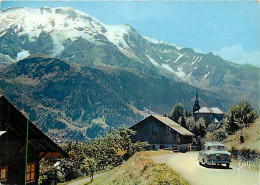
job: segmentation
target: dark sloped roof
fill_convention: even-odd
[[[0,106],[1,115],[5,115],[9,114],[9,121],[2,121],[0,124],[0,130],[4,132],[7,128],[8,129],[12,130],[12,132],[16,133],[19,137],[25,140],[26,140],[27,134],[27,118],[14,106],[2,95],[0,95],[0,102],[1,108]],[[69,157],[67,153],[64,151],[55,143],[38,128],[31,122],[29,120],[29,144],[33,146],[36,150],[40,152],[40,157],[50,158]]]

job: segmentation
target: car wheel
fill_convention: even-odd
[[[206,166],[207,168],[207,164],[204,159],[204,157],[202,160],[205,168]]]
[[[230,164],[231,163],[226,163],[226,168],[229,168]]]

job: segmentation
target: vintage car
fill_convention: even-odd
[[[229,153],[226,149],[225,145],[219,142],[206,142],[206,143],[202,145],[201,151],[200,151],[198,156],[199,164],[202,165],[206,166],[210,164],[218,165],[225,164],[228,169],[231,162],[231,153]]]

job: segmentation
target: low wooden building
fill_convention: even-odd
[[[133,142],[139,141],[144,142],[148,142],[153,150],[168,148],[168,149],[177,151],[184,150],[186,151],[189,150],[192,142],[192,137],[195,135],[189,131],[173,121],[167,117],[152,115],[137,123],[131,127],[129,128],[137,132],[132,138]]]
[[[38,184],[39,172],[39,161],[43,158],[57,158],[68,157],[68,154],[64,151],[48,137],[32,123],[17,109],[2,95],[0,95],[0,175],[0,184],[32,184],[30,185]]]

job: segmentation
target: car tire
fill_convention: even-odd
[[[206,166],[206,164],[204,158],[202,158],[202,163],[205,168]]]
[[[229,168],[230,164],[231,163],[226,163],[226,168]]]

